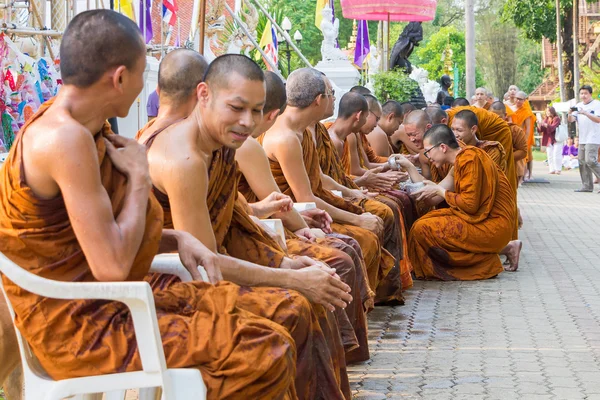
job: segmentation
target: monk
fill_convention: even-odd
[[[403,124],[401,124],[399,128],[391,135],[390,139],[390,143],[394,154],[415,154],[419,151],[412,146],[411,146],[407,136],[406,135]],[[402,113],[405,116],[412,111],[416,110],[416,107],[409,102],[401,103]]]
[[[515,162],[515,166],[517,177],[519,184],[522,182],[525,172],[525,162],[527,155],[528,148],[527,147],[527,138],[522,128],[511,122],[509,122],[509,117],[507,113],[507,109],[504,103],[499,101],[493,103],[490,108],[490,111],[495,113],[501,118],[508,122],[509,128],[511,129],[513,146],[513,158]]]
[[[138,139],[147,146],[150,173],[155,193],[165,212],[165,227],[173,227],[190,233],[204,243],[213,252],[225,253],[256,264],[251,267],[243,263],[222,270],[225,279],[247,286],[272,286],[298,290],[314,304],[321,304],[333,312],[336,307],[344,308],[351,299],[349,287],[338,279],[329,267],[320,267],[306,257],[291,259],[251,219],[240,198],[236,201],[237,175],[234,152],[254,129],[260,120],[265,99],[264,76],[258,65],[243,55],[226,55],[214,60],[203,75],[199,54],[188,50],[178,50],[165,57],[159,72],[159,88],[161,105],[157,119],[146,127]],[[309,322],[301,329],[311,329],[314,343],[308,348],[305,343],[297,343],[298,355],[296,386],[300,398],[330,398],[341,399],[349,397],[343,352],[338,354],[339,334],[336,326],[329,328],[323,311],[316,307],[313,320],[322,319],[319,326]],[[187,104],[195,106],[190,116],[180,122],[165,126],[160,114],[173,116],[167,108],[185,110]],[[342,262],[352,262],[346,255],[341,254]],[[193,73],[186,74],[180,66],[188,67]],[[260,309],[265,306],[258,301],[255,306]],[[340,380],[346,383],[340,389]],[[187,90],[180,92],[187,84]]]
[[[362,209],[325,189],[322,182],[318,156],[310,133],[306,128],[324,113],[324,109],[329,106],[327,98],[333,95],[327,88],[322,74],[316,70],[304,68],[292,72],[286,84],[286,91],[288,102],[287,108],[270,129],[258,139],[268,156],[272,172],[276,182],[283,193],[291,196],[295,201],[316,203],[318,207],[329,213],[335,222],[332,226],[334,232],[352,236],[360,243],[367,267],[370,287],[375,292],[396,264],[395,259],[381,247],[380,241],[383,231],[383,221],[378,217],[369,213],[364,213]],[[390,287],[389,293],[377,293],[377,302],[403,301],[399,280]]]
[[[388,179],[384,174],[377,173],[381,168],[367,171],[360,177],[352,177],[347,175],[342,167],[337,147],[342,151],[344,145],[336,136],[336,146],[333,145],[333,134],[329,135],[324,125],[319,122],[334,115],[335,99],[331,97],[324,113],[309,125],[308,129],[312,136],[318,154],[323,186],[327,189],[341,191],[344,197],[357,206],[380,217],[384,222],[384,239],[383,243],[386,250],[396,258],[397,264],[388,276],[387,282],[393,284],[397,278],[391,278],[399,273],[403,290],[412,287],[412,282],[410,261],[405,256],[407,249],[407,225],[413,222],[412,204],[406,196],[399,200],[393,196],[388,196],[389,190],[376,195],[372,193],[366,193],[359,189],[359,184],[369,188],[372,182],[382,178]],[[359,116],[364,115],[365,97],[351,91],[341,98],[338,119],[330,126],[332,130],[335,124],[339,137],[344,137],[353,132],[359,131],[363,121]],[[331,86],[329,79],[324,76],[327,91]],[[392,287],[380,289],[381,293],[392,291]],[[353,104],[359,108],[352,108]]]
[[[424,180],[410,161],[402,157],[398,161],[409,173],[413,182],[424,181],[425,187],[418,192],[418,196],[438,195],[444,198],[450,207],[429,212],[415,223],[410,233],[409,244],[409,253],[415,269],[416,276],[421,279],[462,280],[488,279],[497,275],[503,270],[498,253],[509,243],[512,233],[516,210],[514,204],[512,189],[505,176],[487,154],[482,150],[472,146],[460,146],[449,127],[439,124],[429,129],[424,137],[425,154],[438,168],[445,164],[450,164],[454,167],[453,178],[444,185],[440,185]]]
[[[504,102],[506,106],[510,108],[513,112],[517,110],[518,106],[517,107],[516,101],[517,93],[519,92],[519,88],[515,85],[510,85],[508,91],[505,95],[504,98]]]
[[[476,89],[475,94],[475,101],[472,105],[478,108],[482,108],[488,110],[491,104],[492,103],[488,101],[488,90],[482,87],[480,87]]]
[[[289,253],[303,254],[323,261],[335,269],[340,278],[352,288],[353,299],[346,308],[347,318],[351,324],[350,333],[339,318],[343,342],[346,350],[346,359],[347,363],[367,360],[369,356],[365,310],[371,308],[374,294],[368,286],[366,270],[362,256],[353,249],[360,246],[354,239],[342,235],[325,237],[325,233],[320,229],[311,230],[299,213],[293,209],[288,212],[273,215],[282,219],[284,226],[288,229],[286,233],[286,242]],[[271,173],[268,159],[262,147],[255,139],[271,127],[285,106],[286,101],[285,84],[274,72],[265,72],[266,98],[262,119],[252,134],[236,152],[236,159],[242,176],[238,186],[239,190],[249,201],[264,200],[273,193],[280,193],[279,189]],[[348,254],[354,262],[340,262],[345,259],[339,255],[340,251]],[[318,239],[312,234],[316,231]]]
[[[478,122],[477,137],[481,140],[497,141],[502,145],[506,154],[506,163],[507,161],[506,175],[516,196],[518,184],[514,162],[512,140],[512,135],[507,123],[495,114],[489,111],[471,106],[469,107],[459,107],[448,110],[449,124],[450,126],[454,115],[462,110],[468,109],[476,115]],[[514,238],[516,240],[516,231]]]
[[[464,109],[454,115],[452,122],[451,128],[456,137],[461,145],[463,144],[484,150],[499,168],[502,173],[506,173],[507,165],[507,158],[503,146],[498,142],[477,139],[478,121],[477,117],[473,111]],[[499,253],[507,257],[508,266],[504,269],[508,271],[516,271],[519,265],[519,261],[522,244],[521,240],[511,240],[507,246]]]
[[[5,395],[9,400],[18,400],[22,398],[23,374],[19,356],[17,339],[15,333],[12,318],[9,313],[4,295],[0,295],[0,354],[2,358],[0,365],[0,387],[3,387]]]
[[[447,113],[438,106],[428,106],[425,110],[430,119],[432,124],[447,124],[448,122],[448,117]]]
[[[63,35],[60,51],[63,86],[55,99],[44,104],[22,129],[1,172],[3,183],[0,187],[0,251],[20,266],[41,277],[70,282],[92,282],[145,281],[151,285],[167,366],[171,368],[200,368],[210,399],[237,399],[243,397],[296,399],[295,376],[296,346],[290,332],[309,346],[314,345],[307,326],[292,325],[310,317],[310,304],[295,292],[275,288],[251,289],[222,281],[220,269],[231,262],[230,257],[216,255],[188,233],[163,228],[162,209],[152,194],[145,149],[134,141],[112,134],[107,119],[114,116],[125,117],[143,87],[146,47],[136,24],[128,18],[113,11],[100,9],[80,13],[73,18]],[[16,313],[16,323],[44,369],[52,379],[58,379],[141,370],[131,314],[123,303],[103,300],[56,300],[24,292],[4,276],[3,282]],[[157,252],[178,252],[182,262],[197,281],[184,283],[170,275],[146,275]],[[260,313],[288,323],[286,327],[242,308],[253,303],[265,304]],[[206,269],[211,282],[201,282],[197,265]]]
[[[525,174],[525,180],[530,180],[532,176],[533,159],[532,150],[535,139],[535,124],[536,118],[527,99],[527,94],[522,91],[517,91],[515,97],[516,108],[514,109],[514,113],[511,117],[512,122],[523,130],[527,138],[527,156],[526,160],[527,170]]]
[[[456,98],[453,102],[451,108],[462,107],[466,106],[470,106],[470,105],[469,101],[465,98]]]
[[[377,156],[386,157],[386,158],[393,154],[394,154],[390,143],[390,138],[399,128],[403,121],[404,116],[403,113],[402,108],[399,103],[393,100],[388,100],[382,107],[382,116],[377,125],[367,136],[367,138],[371,147]]]

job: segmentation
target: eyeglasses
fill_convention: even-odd
[[[381,116],[377,116],[373,111],[368,111],[375,116],[376,120],[377,124],[381,118]]]
[[[335,96],[335,90],[332,89],[332,90],[324,94],[324,96],[333,96],[331,97]]]
[[[525,99],[521,98],[516,98],[516,101],[525,101]]]
[[[439,143],[424,151],[423,155],[428,159],[430,160],[429,153],[432,150],[437,147],[441,145],[443,143]]]

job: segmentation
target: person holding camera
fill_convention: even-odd
[[[600,165],[598,162],[598,151],[600,147],[600,101],[592,99],[593,88],[588,85],[583,85],[580,89],[579,93],[582,101],[578,103],[570,109],[568,118],[569,122],[577,122],[579,127],[579,151],[578,156],[580,173],[583,187],[574,191],[578,192],[593,192],[594,175],[600,179]]]

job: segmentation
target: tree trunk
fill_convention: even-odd
[[[573,77],[574,66],[573,59],[573,11],[572,7],[566,7],[563,11],[563,40],[564,58],[565,86],[566,96],[567,100],[572,99],[575,97]]]

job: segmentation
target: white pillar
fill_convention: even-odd
[[[579,89],[580,85],[579,80],[579,55],[578,51],[579,41],[579,0],[573,0],[573,80],[575,96],[575,100],[579,101]]]
[[[474,94],[476,89],[475,84],[475,28],[474,5],[474,0],[465,0],[465,38],[466,60],[466,96],[469,101]]]
[[[564,76],[563,65],[563,51],[562,34],[561,19],[560,4],[560,0],[555,0],[556,14],[556,24],[557,28],[556,32],[557,38],[556,45],[557,43],[557,56],[558,70],[560,93],[560,97],[562,103],[567,100],[565,96]]]

